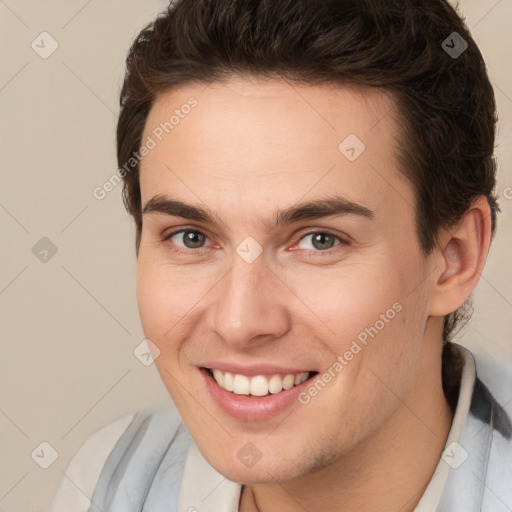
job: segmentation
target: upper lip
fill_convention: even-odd
[[[244,365],[222,362],[212,361],[214,362],[208,362],[200,366],[210,369],[220,370],[226,372],[248,376],[276,374],[295,374],[314,371],[310,368],[294,368],[269,364]]]

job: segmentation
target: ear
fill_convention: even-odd
[[[491,238],[491,213],[489,205],[485,196],[479,196],[475,201],[456,226],[448,230],[443,230],[440,235],[438,247],[434,250],[433,261],[436,266],[435,279],[431,296],[429,312],[431,316],[444,316],[454,311],[461,306],[474,289],[479,281],[489,249]]]

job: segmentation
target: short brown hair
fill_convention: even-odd
[[[117,130],[117,156],[119,168],[125,165],[139,148],[146,120],[157,94],[193,82],[211,83],[237,75],[284,79],[307,84],[352,84],[383,88],[391,93],[396,103],[402,138],[397,157],[400,169],[415,189],[417,235],[426,256],[435,248],[439,230],[455,225],[479,195],[486,196],[491,208],[492,232],[494,236],[498,208],[495,195],[496,165],[493,157],[496,119],[494,94],[481,53],[462,19],[448,2],[442,0],[178,0],[141,31],[131,46],[127,60],[127,69],[120,97],[121,110]],[[138,162],[134,162],[129,172],[123,173],[123,200],[136,225],[136,249],[138,253],[142,228],[142,217]],[[443,339],[449,342],[461,320],[469,318],[468,300],[465,306],[445,317]],[[455,46],[454,39],[467,48],[456,57],[445,50]]]

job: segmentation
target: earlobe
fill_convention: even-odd
[[[430,303],[430,315],[435,316],[444,316],[454,311],[461,306],[477,285],[483,270],[491,239],[491,212],[486,198],[481,195],[464,215],[456,226],[443,232],[437,250],[437,259],[440,263],[439,270]]]

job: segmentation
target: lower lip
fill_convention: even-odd
[[[275,394],[269,394],[263,397],[253,397],[245,395],[238,395],[221,388],[206,369],[201,368],[200,370],[207,389],[216,403],[226,413],[238,419],[252,422],[257,421],[264,421],[272,418],[283,412],[290,407],[294,402],[298,404],[298,396],[305,388],[309,386],[314,379],[314,377],[307,380],[301,384]]]

